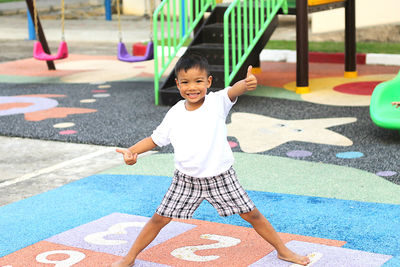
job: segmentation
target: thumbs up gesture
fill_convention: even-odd
[[[116,152],[121,153],[123,156],[124,160],[127,165],[132,165],[136,163],[137,161],[138,154],[137,153],[133,154],[130,150],[126,149],[116,149]]]
[[[247,90],[250,91],[255,90],[257,86],[257,79],[252,73],[252,67],[251,64],[248,68],[247,73],[245,80]]]

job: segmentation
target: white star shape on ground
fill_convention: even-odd
[[[236,112],[232,114],[231,123],[227,125],[228,136],[233,136],[239,141],[241,149],[247,153],[255,153],[267,151],[287,142],[296,141],[341,146],[350,146],[354,143],[350,139],[327,128],[331,127],[355,122],[357,119],[353,117],[331,118],[296,120],[284,120],[256,114]]]

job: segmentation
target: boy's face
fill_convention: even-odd
[[[201,106],[204,101],[205,96],[207,92],[207,89],[211,86],[212,80],[212,76],[207,76],[207,72],[198,68],[191,68],[186,71],[183,69],[179,71],[176,79],[176,83],[181,95],[186,101],[186,108],[190,110],[191,109],[193,110]]]

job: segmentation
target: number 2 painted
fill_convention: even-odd
[[[190,261],[202,262],[215,260],[221,257],[217,255],[203,256],[196,255],[194,252],[199,250],[214,249],[230,247],[240,244],[241,240],[236,238],[226,236],[209,234],[203,234],[199,238],[214,240],[219,242],[211,244],[205,245],[191,246],[187,246],[175,249],[171,253],[171,255],[179,259]]]

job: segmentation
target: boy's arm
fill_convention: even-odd
[[[139,154],[149,151],[153,149],[157,146],[154,142],[151,137],[147,137],[138,142],[134,145],[127,149],[116,149],[117,152],[123,154],[124,160],[126,164],[131,165],[135,164],[137,162],[137,158]]]
[[[257,79],[252,73],[252,66],[250,65],[247,72],[246,78],[235,83],[228,91],[228,96],[232,102],[234,102],[238,96],[242,95],[243,94],[247,91],[255,90],[257,86]]]

